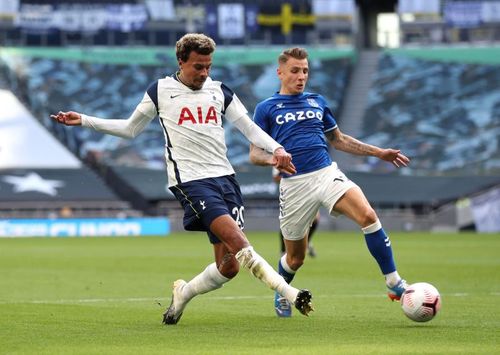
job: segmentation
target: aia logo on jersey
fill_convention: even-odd
[[[192,124],[208,124],[212,121],[216,124],[218,123],[216,110],[214,106],[210,106],[206,114],[202,111],[202,107],[198,106],[196,109],[196,117],[192,112],[189,107],[183,107],[179,116],[178,125],[182,125],[188,122]]]

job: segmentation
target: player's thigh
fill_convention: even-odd
[[[224,177],[222,187],[224,195],[224,200],[227,207],[230,215],[235,221],[241,230],[243,230],[245,221],[244,216],[245,209],[244,206],[243,199],[240,187],[233,175]]]
[[[354,221],[362,227],[368,226],[376,221],[377,217],[374,211],[361,189],[357,185],[347,191],[337,202],[333,208],[336,213],[342,214]]]
[[[310,178],[304,179],[299,178],[295,179],[283,179],[280,184],[280,228],[285,240],[302,240],[307,234],[309,229],[315,218],[320,206],[320,202],[316,195]]]
[[[323,169],[323,172],[316,180],[318,195],[321,200],[322,205],[325,207],[332,216],[337,216],[341,213],[334,208],[347,192],[353,188],[358,186],[353,182],[339,169],[335,163],[327,168]]]
[[[208,231],[208,227],[214,219],[223,214],[230,214],[224,200],[222,191],[217,183],[214,179],[210,178],[180,184],[170,188],[184,209],[184,226],[186,230],[193,230]]]
[[[209,232],[210,240],[221,240],[232,253],[237,253],[240,249],[249,245],[248,241],[242,230],[244,229],[244,212],[243,199],[239,185],[233,176],[224,176],[226,177],[214,178],[220,188],[224,206],[226,209],[227,213],[215,219],[213,219],[209,227]]]

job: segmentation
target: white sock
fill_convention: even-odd
[[[387,286],[392,287],[396,285],[401,279],[401,278],[397,271],[394,271],[394,272],[387,274],[384,275],[385,277],[386,282]]]
[[[285,297],[290,303],[294,304],[299,290],[291,286],[285,281],[283,277],[276,272],[258,253],[254,251],[252,246],[241,249],[235,256],[241,266],[249,269],[252,274],[263,282],[269,287]]]
[[[286,259],[287,254],[285,254],[280,258],[281,265],[286,272],[290,274],[295,274],[296,272],[295,270],[291,269],[291,267],[287,264]]]
[[[195,295],[203,294],[208,292],[222,287],[224,283],[228,282],[230,280],[222,275],[217,268],[216,263],[212,263],[205,268],[205,270],[196,276],[185,285],[182,291],[183,297],[186,300],[191,300]]]
[[[382,227],[380,220],[376,219],[378,220],[372,224],[368,226],[364,227],[361,228],[364,234],[370,234],[375,232],[381,229]]]

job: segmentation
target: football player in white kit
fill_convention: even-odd
[[[348,179],[331,159],[328,149],[327,140],[336,149],[356,155],[374,156],[398,166],[407,166],[409,159],[398,150],[381,148],[363,143],[341,132],[325,100],[321,95],[304,91],[309,73],[307,51],[301,48],[292,48],[285,51],[279,56],[277,73],[281,83],[280,91],[257,105],[254,116],[254,121],[289,152],[293,155],[293,162],[297,172],[292,175],[284,175],[280,183],[280,227],[285,240],[286,252],[279,261],[279,273],[290,283],[294,277],[296,272],[303,264],[307,247],[307,233],[320,207],[324,206],[331,215],[343,214],[358,224],[363,232],[368,249],[378,264],[384,277],[388,290],[388,296],[393,300],[399,300],[406,286],[406,281],[401,278],[397,272],[392,252],[391,243],[374,211],[362,191],[355,183]],[[286,296],[275,293],[275,310],[279,317],[291,317],[291,308]],[[251,145],[250,158],[253,163],[260,165],[268,165],[272,158],[269,154],[258,147]]]
[[[172,301],[163,318],[164,324],[177,324],[187,304],[193,297],[220,288],[238,273],[240,266],[249,269],[251,273],[272,289],[281,294],[305,316],[312,311],[311,294],[308,290],[300,290],[292,287],[253,249],[242,230],[244,226],[244,208],[240,188],[234,177],[234,171],[227,158],[222,119],[226,119],[234,125],[256,146],[273,155],[268,163],[285,173],[296,173],[289,154],[250,119],[245,108],[236,95],[224,84],[209,77],[215,44],[211,38],[201,34],[186,34],[176,43],[176,55],[180,71],[152,83],[129,119],[104,119],[73,112],[60,112],[51,116],[55,121],[69,126],[80,125],[102,132],[126,138],[134,138],[158,115],[166,139],[166,155],[169,188],[184,208],[184,226],[186,230],[206,231],[214,248],[215,262],[209,265],[189,282],[178,280],[173,283]]]

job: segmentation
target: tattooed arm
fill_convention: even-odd
[[[326,132],[325,134],[330,143],[335,149],[356,155],[369,156],[373,156],[385,161],[390,162],[397,167],[407,166],[410,160],[409,158],[402,154],[400,150],[392,149],[386,149],[364,143],[348,135],[341,132],[339,128],[334,129],[334,130]]]

